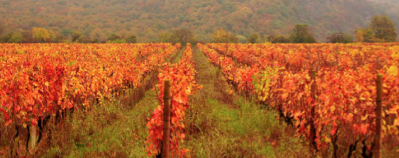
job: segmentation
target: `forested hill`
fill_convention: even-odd
[[[395,5],[387,5],[391,0],[0,0],[0,22],[6,24],[8,31],[19,29],[29,29],[33,27],[45,27],[60,33],[64,29],[78,30],[91,39],[105,40],[109,34],[114,33],[123,36],[130,34],[136,34],[139,42],[157,41],[159,32],[182,28],[188,28],[196,34],[198,40],[209,40],[209,34],[218,28],[224,28],[238,36],[245,37],[254,32],[264,35],[288,34],[296,23],[308,24],[318,40],[323,42],[328,34],[338,31],[353,34],[355,29],[367,26],[374,15],[386,14],[399,26],[399,14],[393,9],[385,9]]]
[[[389,15],[398,15],[399,13],[399,1],[397,0],[371,0],[370,1],[375,2],[380,6],[378,7],[383,8],[384,12]],[[398,21],[399,20],[395,21],[398,22]]]

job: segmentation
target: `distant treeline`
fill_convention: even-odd
[[[211,34],[218,29],[223,29],[232,33],[242,41],[246,41],[251,34],[256,33],[262,37],[284,35],[288,38],[296,24],[307,24],[313,35],[318,42],[326,42],[326,38],[335,33],[342,32],[355,36],[354,30],[367,26],[374,15],[388,15],[398,26],[399,22],[399,3],[395,0],[203,0],[199,1],[193,0],[0,0],[0,22],[6,26],[8,31],[17,31],[18,29],[29,30],[35,27],[42,27],[58,33],[72,30],[80,33],[90,41],[106,42],[108,37],[113,33],[125,38],[126,36],[133,35],[137,36],[137,42],[157,42],[159,34],[163,32],[172,32],[178,29],[185,28],[195,33],[195,39],[202,41],[212,41]],[[381,1],[392,1],[387,3]],[[379,1],[375,3],[370,1]]]
[[[81,32],[68,29],[65,29],[60,32],[56,32],[52,30],[44,28],[38,27],[34,27],[31,29],[26,30],[20,29],[8,32],[5,32],[5,27],[0,24],[0,42],[5,43],[136,43],[137,39],[135,35],[131,35],[124,37],[119,36],[115,33],[111,34],[105,39],[94,38],[94,39],[84,36]]]
[[[204,43],[208,42],[219,43],[262,43],[266,42],[277,43],[316,43],[317,41],[306,24],[296,24],[289,36],[278,34],[280,35],[260,35],[257,33],[253,33],[247,37],[239,35],[235,35],[231,32],[221,29],[216,29],[210,36],[211,41],[200,41],[197,39],[197,35],[188,29],[183,28],[174,30],[169,32],[162,32],[158,34],[158,39],[155,39],[151,42],[180,43]],[[75,43],[136,43],[137,39],[136,35],[121,36],[115,33],[110,34],[107,38],[91,38],[83,35],[81,32],[68,29],[65,29],[60,32],[56,32],[47,28],[36,27],[26,30],[20,29],[12,31],[6,32],[6,27],[0,24],[0,42],[5,43]],[[334,33],[327,37],[327,42],[334,43],[368,42],[395,42],[397,35],[394,23],[386,16],[374,16],[368,28],[360,28],[355,31],[356,34],[355,39],[352,35],[340,32]]]

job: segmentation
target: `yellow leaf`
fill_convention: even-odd
[[[331,143],[331,139],[329,137],[325,137],[325,142],[327,143]]]
[[[335,110],[335,106],[331,106],[330,108],[331,112],[334,112]]]
[[[395,76],[397,76],[399,71],[397,66],[395,65],[393,65],[389,67],[387,71],[388,74]]]
[[[360,119],[363,121],[365,121],[368,117],[368,115],[366,115]]]
[[[397,119],[394,121],[394,125],[399,126],[399,119]]]

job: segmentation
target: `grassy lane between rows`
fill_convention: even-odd
[[[187,113],[185,124],[187,129],[186,140],[182,146],[191,150],[190,154],[194,157],[311,157],[308,154],[308,149],[302,139],[294,136],[295,129],[277,120],[277,115],[275,112],[266,110],[262,105],[259,105],[235,93],[232,87],[229,86],[221,73],[221,70],[211,64],[203,53],[196,49],[193,57],[196,64],[197,75],[196,78],[199,84],[205,87],[190,98],[190,107]]]
[[[169,60],[171,64],[173,64],[179,62],[179,61],[183,55],[183,53],[186,48],[187,47],[182,47],[179,51],[172,56],[170,60]]]
[[[158,104],[155,99],[156,95],[155,91],[150,90],[145,93],[145,97],[137,103],[134,107],[128,109],[120,107],[121,101],[116,101],[105,107],[98,107],[94,110],[96,114],[92,114],[87,116],[86,120],[80,119],[75,119],[72,121],[72,125],[78,125],[79,129],[75,128],[74,131],[75,135],[71,136],[76,140],[71,140],[74,144],[68,157],[97,157],[101,156],[106,157],[146,157],[146,148],[145,143],[148,132],[146,125],[147,121],[151,114]],[[108,122],[109,118],[113,120],[113,122]]]

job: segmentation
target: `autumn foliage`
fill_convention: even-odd
[[[181,45],[161,44],[81,44],[2,44],[0,52],[0,110],[5,118],[6,126],[12,123],[25,126],[33,125],[34,126],[38,124],[39,119],[48,116],[54,116],[67,109],[87,110],[95,103],[102,104],[102,101],[109,99],[113,96],[117,96],[126,89],[139,86],[146,74],[164,62],[165,58],[176,51]]]
[[[281,119],[295,126],[299,135],[309,139],[314,149],[323,150],[332,145],[334,155],[346,153],[350,155],[358,143],[362,143],[365,151],[371,151],[373,139],[375,134],[376,82],[377,74],[383,74],[383,139],[397,145],[399,133],[399,73],[398,69],[399,61],[399,45],[395,44],[351,44],[347,45],[341,44],[281,44],[277,45],[263,44],[216,44],[198,45],[213,63],[221,68],[225,78],[239,90],[254,97],[259,102],[278,111]],[[315,79],[312,79],[310,74],[312,70],[316,72]]]
[[[157,88],[159,91],[158,97],[159,105],[154,111],[147,125],[149,131],[149,135],[147,139],[148,147],[147,151],[149,156],[155,154],[159,154],[162,147],[163,133],[163,109],[164,104],[163,100],[164,94],[164,80],[169,79],[171,82],[171,108],[171,144],[170,151],[173,157],[181,157],[187,155],[188,149],[184,149],[178,145],[185,139],[185,128],[183,122],[185,116],[185,112],[189,107],[189,96],[201,87],[196,84],[195,75],[194,62],[191,61],[192,55],[192,51],[191,46],[192,45],[188,44],[182,58],[178,63],[171,65],[169,63],[164,66],[158,77],[158,83]]]

